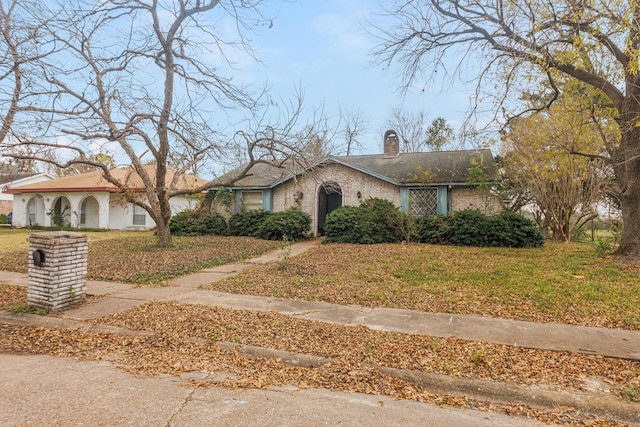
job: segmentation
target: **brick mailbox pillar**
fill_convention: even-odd
[[[68,307],[82,300],[86,291],[87,258],[88,248],[88,239],[87,234],[61,231],[30,234],[28,239],[29,245],[29,254],[28,303],[43,308],[54,310],[60,310]]]

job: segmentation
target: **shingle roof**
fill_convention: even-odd
[[[397,156],[389,157],[381,154],[375,155],[345,156],[330,156],[317,160],[305,168],[279,168],[266,164],[255,164],[250,171],[250,175],[235,182],[231,188],[268,188],[273,187],[293,177],[317,167],[331,163],[337,163],[396,185],[452,184],[457,185],[467,184],[470,168],[480,165],[485,167],[490,180],[495,179],[494,160],[490,150],[468,150],[410,153],[401,153]],[[221,184],[232,180],[243,168],[238,168],[220,177],[215,181]]]
[[[92,172],[68,176],[52,180],[15,187],[7,191],[11,193],[56,192],[75,192],[100,191],[119,192],[118,188],[103,177],[101,171],[96,171]],[[111,174],[117,179],[128,184],[127,185],[132,191],[143,190],[144,186],[141,177],[130,167],[123,167],[110,170]],[[186,174],[182,176],[177,185],[179,189],[191,188],[195,188],[207,182],[207,180],[193,175]],[[155,176],[155,168],[152,164],[144,167],[152,178]],[[174,171],[168,169],[167,176],[167,185],[172,180]]]

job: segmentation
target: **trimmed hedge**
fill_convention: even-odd
[[[221,215],[217,213],[209,214],[205,214],[200,210],[187,210],[174,215],[170,220],[169,225],[171,233],[175,235],[205,235],[209,234],[220,235],[227,235],[229,230],[226,219]]]
[[[397,206],[387,200],[374,198],[370,198],[358,206],[343,206],[337,209],[327,216],[325,226],[325,242],[370,244],[381,243],[395,243],[403,240],[402,228],[405,223],[404,217]]]
[[[463,210],[447,216],[431,217],[424,217],[417,220],[417,232],[414,240],[424,243],[449,244],[463,246],[496,247],[507,247],[522,248],[541,247],[544,243],[544,237],[534,222],[514,212],[504,211],[494,216],[487,216],[476,210]]]
[[[256,231],[262,223],[272,212],[261,210],[251,210],[234,214],[230,217],[228,222],[229,226],[230,234],[236,236],[254,236]]]
[[[310,231],[311,217],[300,209],[294,207],[281,212],[274,213],[267,215],[257,228],[253,236],[267,240],[283,240],[296,241],[305,236]]]
[[[476,210],[465,210],[444,216],[428,216],[417,218],[411,223],[406,215],[402,214],[396,206],[386,200],[376,199],[369,199],[359,206],[344,206],[331,213],[327,218],[325,228],[325,243],[353,243],[364,244],[401,242],[410,231],[412,241],[431,244],[447,244],[465,246],[494,247],[511,247],[518,248],[539,247],[544,244],[544,238],[534,222],[518,214],[506,211],[494,216],[487,216]]]
[[[298,208],[291,208],[283,212],[273,213],[261,210],[248,211],[232,215],[228,222],[219,213],[207,214],[199,209],[183,211],[173,216],[170,221],[170,230],[173,235],[202,235],[207,234],[245,236],[256,237],[267,240],[280,240],[287,239],[293,241],[298,240],[310,231],[311,217]]]
[[[449,215],[438,215],[436,216],[426,216],[420,217],[415,220],[415,230],[413,236],[413,240],[420,243],[435,244],[448,244],[448,238],[451,232],[452,222],[453,217]]]

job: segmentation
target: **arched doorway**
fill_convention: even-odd
[[[99,228],[99,205],[96,199],[92,196],[87,196],[82,202],[80,206],[79,228]]]
[[[342,191],[340,185],[334,182],[325,182],[320,186],[318,196],[317,235],[320,236],[324,235],[324,230],[326,218],[332,211],[342,206]]]
[[[27,206],[25,226],[44,226],[45,215],[44,202],[42,196],[35,196],[28,200]]]
[[[51,217],[51,225],[56,227],[69,226],[70,224],[71,205],[69,201],[66,197],[58,197],[53,203],[51,211],[49,213]]]

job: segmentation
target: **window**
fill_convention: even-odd
[[[139,206],[135,205],[133,205],[133,225],[141,225],[141,226],[145,225],[146,221],[146,212],[144,209]]]
[[[417,217],[426,216],[434,216],[438,214],[438,188],[416,188],[409,190],[409,210],[410,214]]]
[[[31,226],[37,224],[36,220],[37,216],[37,197],[36,199],[35,197],[30,199],[27,206],[28,218],[28,223],[27,225]]]
[[[84,200],[81,205],[80,214],[80,225],[84,226],[85,224],[86,226],[86,214],[87,208],[86,206],[87,202],[88,201]]]
[[[253,192],[242,192],[242,210],[245,211],[258,210],[263,208],[263,199],[261,191],[257,191]]]

